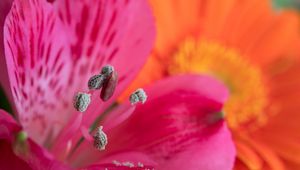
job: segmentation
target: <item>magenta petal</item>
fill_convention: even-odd
[[[172,77],[161,81],[145,90],[149,96],[147,102],[143,105],[139,105],[131,117],[114,129],[108,132],[109,145],[107,147],[107,152],[125,149],[138,149],[142,150],[153,157],[159,163],[159,167],[169,167],[168,160],[180,161],[189,158],[186,153],[191,154],[191,157],[197,158],[189,162],[191,166],[187,169],[196,169],[192,165],[203,167],[199,169],[229,169],[232,167],[235,153],[230,134],[227,129],[226,123],[223,120],[220,113],[222,106],[228,95],[227,89],[219,82],[207,76],[186,75],[182,76]],[[196,152],[192,153],[191,146],[200,147]],[[220,145],[222,141],[226,145],[215,146],[218,142]],[[210,162],[216,160],[216,164]],[[202,144],[207,147],[201,148]],[[212,159],[203,159],[207,157]]]
[[[154,22],[148,5],[145,0],[136,2],[124,0],[116,1],[99,1],[95,3],[85,0],[72,1],[68,0],[58,0],[51,4],[43,0],[15,0],[12,9],[7,18],[4,28],[4,36],[5,54],[12,95],[18,112],[20,121],[31,137],[40,144],[42,143],[46,145],[52,142],[73,112],[72,103],[73,95],[77,92],[87,89],[87,82],[90,76],[100,72],[101,67],[105,64],[112,64],[119,74],[120,79],[114,97],[104,105],[99,99],[94,100],[84,119],[85,126],[89,126],[96,116],[109,106],[115,98],[133,78],[144,63],[154,41]]]
[[[12,117],[8,113],[3,110],[0,109],[0,139],[4,139],[9,141],[13,141],[14,137],[14,133],[16,133],[21,130],[21,128]]]
[[[179,167],[186,170],[202,169],[209,170],[232,170],[233,168],[235,157],[235,148],[231,138],[231,135],[226,125],[223,125],[218,131],[208,137],[204,137],[201,141],[197,142],[197,144],[188,146],[182,151],[175,153],[168,158],[163,159],[159,156],[157,157],[160,165],[158,169],[163,170],[171,170],[176,169]]]
[[[8,95],[10,101],[13,101],[11,94],[9,81],[7,75],[7,69],[5,61],[4,47],[3,40],[3,34],[4,22],[7,15],[11,7],[13,0],[1,0],[0,3],[0,40],[0,66],[1,64],[0,71],[0,86],[5,89],[6,95]]]
[[[77,66],[74,69],[74,76],[71,83],[87,82],[90,77],[100,72],[102,66],[109,64],[114,66],[119,76],[119,79],[115,94],[106,104],[101,104],[102,102],[98,97],[94,99],[87,112],[84,121],[86,126],[90,125],[100,113],[110,105],[136,75],[146,60],[154,41],[154,23],[149,6],[146,0],[133,1],[123,0],[112,1],[102,0],[93,1],[93,3],[89,0],[58,0],[53,3],[57,8],[60,17],[66,28],[66,33],[70,39],[73,63]]]
[[[3,170],[15,170],[19,169],[26,170],[32,170],[32,169],[26,162],[21,159],[16,155],[14,153],[12,149],[12,148],[11,144],[6,141],[4,141],[0,140],[0,149],[1,153],[0,158],[0,169]]]
[[[0,110],[0,148],[1,152],[0,159],[0,170],[13,169],[37,169],[60,170],[66,170],[70,169],[54,159],[46,150],[35,143],[31,139],[27,139],[24,143],[21,143],[15,139],[16,134],[22,129],[14,120],[9,114],[2,110]]]
[[[53,135],[57,134],[58,130],[62,127],[71,109],[73,110],[71,100],[73,96],[70,92],[71,87],[68,84],[68,79],[71,75],[70,71],[72,63],[70,59],[69,46],[66,40],[61,24],[53,10],[52,6],[43,0],[15,0],[11,10],[7,17],[4,28],[4,39],[6,63],[8,68],[8,74],[15,105],[18,112],[18,117],[22,125],[32,138],[40,144],[50,140]]]

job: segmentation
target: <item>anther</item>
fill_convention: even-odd
[[[105,79],[103,75],[99,74],[101,75],[95,75],[90,78],[88,82],[88,87],[90,90],[95,89],[99,89],[103,86],[104,82]]]
[[[82,112],[86,111],[87,108],[91,101],[90,96],[90,94],[85,93],[81,93],[79,92],[74,98],[74,104],[73,102],[74,107],[77,111]]]
[[[144,167],[144,164],[140,162],[138,162],[138,167]]]
[[[106,79],[103,85],[103,87],[101,91],[100,98],[104,101],[106,101],[111,98],[114,92],[118,82],[118,76],[116,72],[117,71],[113,71],[110,76]]]
[[[107,135],[102,131],[103,127],[101,126],[99,127],[98,128],[94,136],[94,147],[99,150],[102,151],[100,150],[105,150],[105,146],[108,144]]]
[[[144,104],[147,99],[147,96],[144,90],[140,88],[138,89],[133,93],[130,95],[129,99],[132,105],[137,104],[135,103],[142,102]]]
[[[101,71],[101,75],[102,74],[106,77],[107,77],[111,76],[114,71],[114,67],[110,65],[107,65],[103,66],[103,67]]]
[[[114,165],[115,164],[116,166],[120,166],[123,165],[119,162],[115,160],[112,161]]]
[[[123,162],[122,165],[125,166],[130,167],[130,168],[134,167],[134,164],[128,161],[127,162]]]

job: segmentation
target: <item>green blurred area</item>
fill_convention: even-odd
[[[6,96],[2,88],[1,87],[0,85],[0,108],[5,110],[9,113],[12,113],[11,105],[10,104],[7,97]]]
[[[300,10],[300,0],[273,0],[273,5],[275,8],[276,9],[280,9],[291,8],[295,9]]]

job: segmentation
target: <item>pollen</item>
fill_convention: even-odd
[[[147,96],[145,92],[142,88],[140,88],[138,89],[130,95],[129,99],[132,105],[136,104],[136,103],[140,102],[144,104],[146,102],[147,98]]]
[[[103,66],[103,67],[101,71],[101,74],[107,77],[109,77],[114,71],[114,67],[110,65],[107,65]]]
[[[88,107],[91,101],[90,96],[90,94],[84,93],[80,93],[80,92],[76,94],[74,98],[74,104],[73,104],[75,109],[80,112],[82,112],[86,111],[86,110]]]
[[[103,86],[104,82],[105,79],[103,75],[99,74],[101,75],[95,75],[90,78],[88,82],[88,87],[90,90],[95,89],[99,89]]]
[[[140,162],[138,162],[138,167],[144,167],[144,164]]]
[[[128,162],[123,162],[122,165],[125,166],[130,167],[131,168],[136,166],[131,162],[127,161]]]
[[[103,131],[102,129],[104,128],[101,126],[99,127],[98,128],[94,136],[94,147],[99,150],[102,151],[100,150],[105,150],[105,148],[108,143],[107,136]]]
[[[220,44],[203,40],[196,41],[193,39],[187,39],[180,47],[176,54],[174,54],[173,59],[168,70],[170,74],[187,73],[199,73],[213,76],[223,81],[230,91],[230,97],[224,107],[226,114],[225,118],[226,118],[231,128],[235,128],[249,124],[254,122],[259,125],[264,124],[267,119],[267,115],[263,112],[268,103],[268,93],[263,76],[262,75],[261,70],[248,60],[236,50],[228,48]]]

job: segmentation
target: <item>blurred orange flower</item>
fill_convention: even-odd
[[[300,108],[300,76],[300,45],[299,40],[300,36],[299,17],[293,11],[276,11],[272,9],[271,2],[264,0],[192,0],[188,2],[184,0],[151,0],[157,24],[158,34],[155,48],[143,71],[132,85],[132,89],[169,75],[184,73],[201,73],[213,75],[223,81],[231,91],[231,96],[224,108],[227,120],[232,131],[238,152],[235,169],[249,169],[253,170],[268,169],[276,170],[287,169],[300,169],[300,116],[299,112]]]

